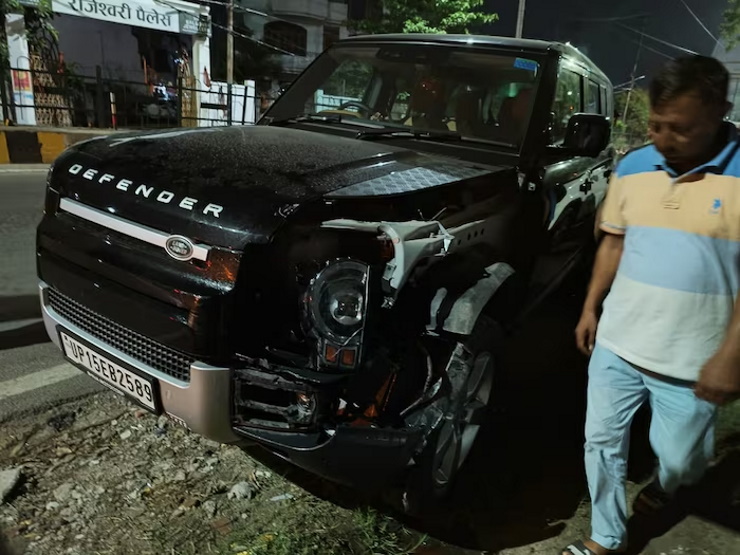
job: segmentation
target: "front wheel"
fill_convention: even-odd
[[[452,388],[446,411],[436,428],[429,436],[425,447],[417,459],[417,464],[412,470],[405,489],[403,502],[405,511],[412,513],[432,502],[448,496],[460,471],[467,459],[489,412],[489,405],[493,396],[500,340],[500,332],[496,322],[485,316],[480,316],[471,335],[456,342],[446,361],[446,369]]]

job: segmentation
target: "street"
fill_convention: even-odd
[[[7,257],[0,266],[0,423],[20,413],[55,405],[63,401],[81,397],[100,390],[101,386],[64,361],[60,353],[49,340],[41,320],[38,298],[35,264],[35,228],[42,215],[46,168],[40,167],[0,170],[0,191],[3,201],[0,205],[0,242]]]

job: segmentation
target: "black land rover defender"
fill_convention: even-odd
[[[384,484],[403,475],[428,493],[445,494],[467,456],[495,391],[496,355],[507,330],[560,283],[594,247],[594,219],[614,161],[609,139],[613,98],[610,80],[572,45],[492,37],[401,35],[356,37],[334,44],[294,81],[256,126],[189,129],[116,135],[79,144],[66,151],[50,169],[44,215],[38,229],[37,254],[43,312],[48,333],[70,361],[97,380],[156,413],[164,413],[195,432],[221,442],[252,441],[310,471],[336,481],[357,485]]]

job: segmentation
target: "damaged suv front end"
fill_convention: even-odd
[[[389,482],[405,470],[445,419],[456,428],[454,438],[461,441],[451,449],[465,450],[462,435],[468,425],[477,426],[485,411],[492,387],[494,357],[488,350],[476,369],[468,358],[482,353],[468,351],[464,344],[449,339],[456,333],[469,334],[470,317],[476,322],[473,293],[447,309],[455,315],[434,325],[429,321],[431,307],[444,301],[445,290],[435,281],[414,278],[438,263],[440,275],[462,261],[453,255],[456,236],[462,252],[473,246],[473,236],[483,242],[484,227],[493,223],[482,221],[448,230],[437,222],[409,221],[404,224],[337,219],[323,221],[316,241],[339,246],[332,259],[305,257],[296,263],[299,287],[292,298],[300,297],[300,332],[290,336],[299,341],[282,349],[270,349],[271,357],[242,359],[249,365],[234,370],[234,423],[236,432],[269,447],[274,452],[319,475],[356,486]],[[464,286],[489,295],[514,273],[509,264],[501,263],[474,269]],[[453,415],[461,402],[466,410],[481,412],[477,423],[473,414]],[[470,244],[463,246],[459,238],[471,236]],[[492,325],[486,339],[496,340]],[[486,398],[476,402],[481,392]]]
[[[577,248],[541,282],[553,287],[589,242],[597,200],[611,160],[597,149],[574,171],[565,161],[584,150],[556,149],[542,157],[544,135],[552,130],[550,105],[563,53],[537,41],[476,41],[404,37],[354,38],[328,50],[291,86],[257,126],[123,134],[81,143],[65,152],[50,171],[44,217],[38,228],[37,257],[44,317],[49,335],[70,361],[99,381],[156,414],[164,413],[197,433],[221,442],[251,441],[313,473],[354,486],[382,485],[410,474],[416,490],[444,495],[467,457],[493,398],[502,331],[527,305],[539,256],[561,236]],[[471,93],[477,95],[480,120],[473,125],[465,116]],[[330,86],[346,95],[327,94]],[[440,98],[450,103],[439,112]]]

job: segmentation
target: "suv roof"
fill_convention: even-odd
[[[405,34],[358,35],[345,38],[337,43],[370,42],[418,42],[472,46],[501,47],[543,52],[554,51],[574,59],[587,66],[591,71],[610,83],[609,79],[592,60],[575,47],[569,43],[531,39],[522,39],[507,37],[484,35],[458,34],[436,34],[411,33]]]

